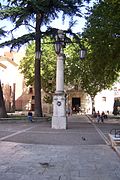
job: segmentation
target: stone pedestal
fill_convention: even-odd
[[[67,127],[67,121],[66,114],[65,99],[65,95],[63,94],[56,94],[55,96],[54,94],[53,101],[53,109],[52,124],[52,128],[55,129],[66,129]]]

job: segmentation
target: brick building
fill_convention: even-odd
[[[3,56],[0,56],[0,78],[3,90],[4,99],[7,112],[13,112],[16,110],[22,111],[27,109],[29,105],[29,103],[31,96],[29,93],[29,89],[25,86],[25,84],[23,76],[20,72],[18,68],[19,63],[20,59],[22,59],[24,55],[23,53],[9,52],[5,52]]]

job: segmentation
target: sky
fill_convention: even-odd
[[[62,21],[61,15],[59,15],[59,18],[55,20],[50,24],[51,26],[52,27],[64,30],[68,29],[69,25],[69,20],[67,17],[65,20],[64,25]],[[77,23],[73,26],[72,30],[74,33],[81,32],[82,32],[85,24],[85,19],[83,18],[77,18],[74,20],[77,20]],[[21,27],[20,29],[15,32],[14,31],[14,36],[17,37],[18,37],[27,33],[26,29],[25,27]],[[6,26],[8,31],[10,28],[11,30],[12,24],[9,22],[11,21],[0,21],[0,27],[2,27]],[[9,48],[7,47],[5,47],[3,51],[3,48],[0,48],[0,55],[3,55],[4,51],[9,51]],[[7,39],[1,39],[0,42],[4,42],[2,41],[7,40],[11,38],[11,34],[9,34]],[[96,1],[94,0],[92,0],[90,4],[88,5],[91,6],[94,4],[92,3]],[[5,0],[1,0],[1,4],[3,2],[5,2]],[[25,48],[23,47],[19,50],[23,50]],[[85,10],[83,7],[82,11],[85,12]],[[43,27],[42,29],[44,32],[45,27]]]

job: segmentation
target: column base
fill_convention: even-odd
[[[63,94],[55,94],[53,98],[53,109],[52,124],[52,128],[55,129],[66,129],[67,123],[66,111],[65,100],[65,95]]]
[[[66,116],[62,117],[53,116],[52,119],[52,128],[55,129],[66,129],[67,127],[67,120]]]

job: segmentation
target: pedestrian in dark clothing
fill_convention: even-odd
[[[101,120],[102,124],[104,121],[104,117],[105,113],[103,111],[101,114]]]
[[[105,121],[103,120],[108,118],[104,111],[102,111],[101,116],[101,122],[103,122]]]
[[[97,122],[99,123],[101,119],[100,114],[100,112],[98,110],[96,116],[97,114]]]
[[[28,113],[28,119],[30,122],[34,122],[32,120],[32,111],[29,110]]]

